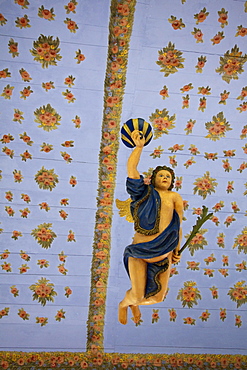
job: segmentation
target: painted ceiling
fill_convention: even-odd
[[[246,348],[247,318],[246,312],[247,292],[246,264],[247,242],[247,178],[247,72],[247,2],[240,0],[197,1],[193,0],[90,0],[51,0],[0,0],[1,46],[0,66],[1,216],[0,254],[1,262],[0,316],[1,330],[1,365],[3,369],[18,367],[35,368],[57,367],[66,368],[191,368],[247,369]],[[117,308],[130,284],[122,260],[124,248],[132,242],[133,224],[120,216],[116,200],[124,201],[129,198],[125,188],[127,159],[132,151],[121,142],[120,130],[125,121],[139,117],[150,123],[154,137],[145,148],[138,168],[147,181],[155,166],[165,164],[173,168],[176,174],[174,191],[178,191],[184,200],[183,243],[187,240],[204,206],[214,214],[197,233],[183,253],[180,263],[172,266],[168,295],[162,303],[142,307],[142,318],[136,325],[129,314],[127,326],[118,322]]]

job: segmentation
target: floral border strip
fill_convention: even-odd
[[[102,134],[99,158],[98,191],[94,233],[93,252],[91,271],[91,285],[89,311],[87,325],[87,351],[93,351],[100,352],[104,351],[104,325],[106,294],[110,260],[112,215],[116,174],[117,155],[119,146],[119,138],[120,124],[122,109],[122,102],[124,94],[128,57],[129,44],[132,31],[136,0],[112,0],[110,12],[108,48],[108,53],[104,92],[104,105],[102,127]]]
[[[19,369],[23,368],[28,369],[49,369],[53,368],[72,369],[106,369],[110,370],[123,369],[132,370],[136,368],[140,368],[146,370],[153,368],[180,370],[203,369],[214,369],[218,370],[243,369],[247,366],[247,355],[233,355],[195,354],[197,355],[175,353],[170,355],[160,354],[131,354],[109,353],[103,353],[96,355],[87,353],[55,352],[32,352],[28,353],[22,352],[0,352],[0,364],[2,369]]]

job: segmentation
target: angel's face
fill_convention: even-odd
[[[172,176],[170,172],[166,170],[161,170],[156,174],[155,181],[155,188],[162,190],[167,190],[170,188],[172,180]]]

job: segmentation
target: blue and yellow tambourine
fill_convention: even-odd
[[[122,141],[127,147],[132,148],[136,146],[131,138],[131,134],[134,130],[138,130],[143,134],[145,138],[145,142],[144,146],[148,145],[151,140],[153,136],[152,132],[152,128],[150,124],[143,119],[141,118],[137,118],[133,119],[130,119],[122,126],[121,131],[121,137]]]

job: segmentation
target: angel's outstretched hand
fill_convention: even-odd
[[[135,144],[137,146],[135,147],[140,147],[142,148],[144,146],[145,142],[145,138],[142,132],[138,130],[134,130],[131,134],[131,138]]]

